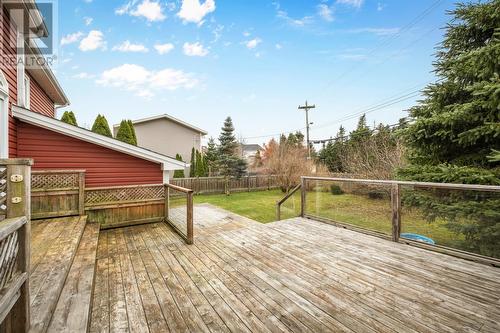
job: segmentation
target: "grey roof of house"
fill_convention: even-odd
[[[258,144],[241,144],[242,150],[245,151],[252,151],[263,150],[263,148]]]

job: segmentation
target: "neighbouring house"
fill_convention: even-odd
[[[55,118],[55,108],[69,105],[69,101],[49,66],[25,66],[31,58],[37,58],[42,56],[36,44],[31,40],[26,40],[25,34],[16,27],[23,26],[25,17],[29,18],[30,26],[37,27],[38,31],[33,31],[40,37],[48,34],[41,14],[32,0],[22,0],[19,4],[33,8],[29,10],[11,10],[12,3],[0,3],[1,15],[0,27],[1,31],[0,48],[1,65],[0,69],[0,158],[30,158],[34,160],[33,170],[45,170],[78,169],[86,171],[86,186],[102,186],[148,184],[160,184],[168,181],[170,171],[186,168],[186,164],[166,155],[143,148],[130,145],[60,121]],[[8,59],[16,60],[9,64]]]
[[[264,150],[263,149],[260,145],[256,144],[246,144],[240,143],[239,148],[239,152],[240,150],[241,157],[245,159],[249,165],[252,165],[254,161],[256,155],[258,151],[262,152]]]
[[[176,154],[180,154],[183,160],[188,162],[190,161],[192,148],[202,151],[201,143],[202,139],[207,133],[206,131],[167,114],[164,114],[136,120],[132,120],[136,133],[138,145],[159,153],[170,156],[176,156]],[[119,124],[112,126],[115,136],[120,125]],[[184,173],[189,174],[188,167]]]

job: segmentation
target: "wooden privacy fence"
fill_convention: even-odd
[[[144,185],[122,186],[91,188],[85,188],[85,211],[88,217],[88,221],[100,223],[101,229],[147,223],[164,221],[165,217],[165,185]]]
[[[240,178],[230,177],[206,177],[184,178],[174,178],[170,180],[170,184],[186,188],[192,189],[195,194],[224,193],[260,190],[269,190],[279,187],[277,177],[273,175],[259,175],[255,176],[245,176]]]
[[[0,332],[28,332],[30,324],[30,313],[29,306],[30,302],[29,289],[30,243],[30,184],[32,160],[20,159],[0,159],[0,166]]]
[[[49,171],[33,171],[31,185],[32,189],[31,198],[32,219],[38,219],[79,215],[84,215],[84,200],[85,170],[51,170]]]

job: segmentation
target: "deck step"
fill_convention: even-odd
[[[79,245],[86,223],[86,217],[78,217],[78,216],[39,221],[32,222],[32,240],[30,286],[31,312],[31,327],[30,332],[37,333],[45,332],[51,319],[53,313],[58,301],[71,266]]]
[[[87,332],[88,327],[96,260],[96,256],[99,233],[99,223],[87,223],[75,257],[51,320],[47,332]]]

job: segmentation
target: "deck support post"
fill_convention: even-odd
[[[193,191],[189,191],[187,194],[187,244],[193,244],[194,242],[193,218]]]
[[[29,274],[30,270],[30,260],[31,226],[30,218],[31,212],[31,167],[34,161],[30,159],[11,159],[9,160],[2,160],[1,164],[6,166],[7,172],[7,205],[6,218],[12,218],[25,216],[27,221],[18,231],[18,245],[17,267],[18,271]],[[12,332],[28,332],[30,328],[30,307],[29,276],[19,289],[20,295],[17,301],[12,308],[11,313],[12,317]]]
[[[81,216],[85,215],[85,172],[81,171],[80,173],[79,171],[79,215]]]
[[[394,242],[398,242],[400,237],[401,231],[401,207],[400,184],[394,184],[391,189],[391,194],[392,216],[392,239]]]

